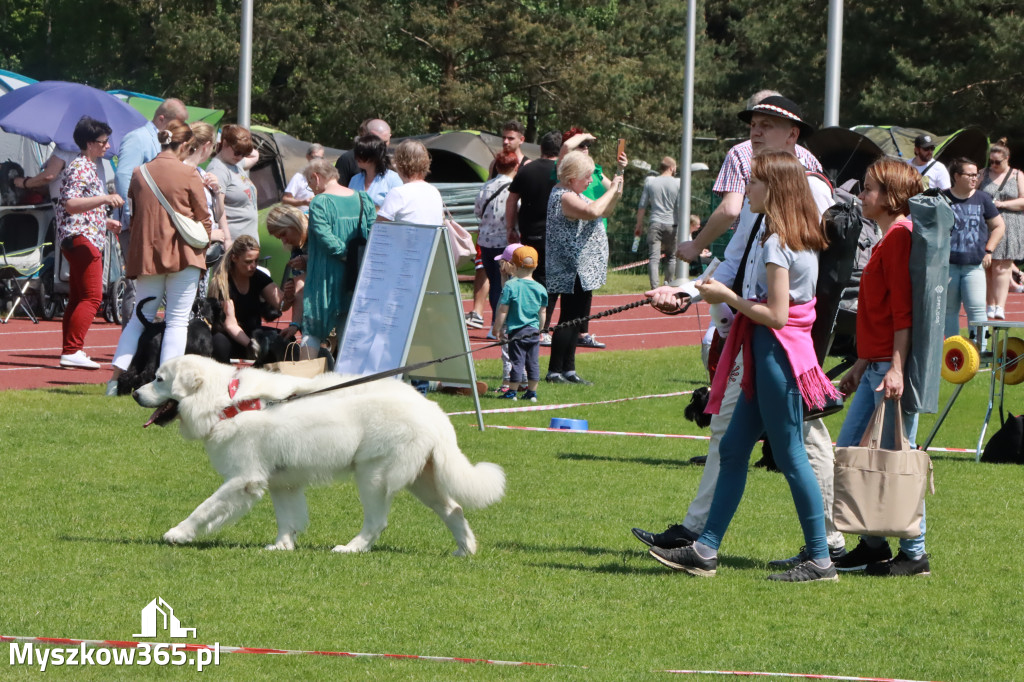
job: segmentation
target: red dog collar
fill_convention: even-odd
[[[249,400],[244,400],[229,406],[222,411],[219,416],[221,420],[233,418],[239,414],[246,411],[255,411],[262,410],[264,406],[261,399],[251,399]]]
[[[262,399],[258,399],[243,400],[229,406],[222,411],[219,416],[221,420],[230,419],[245,411],[255,411],[262,410],[264,406]],[[239,379],[235,376],[229,383],[228,389],[229,397],[234,398],[239,388]]]

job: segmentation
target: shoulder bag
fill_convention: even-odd
[[[174,211],[152,178],[145,164],[140,167],[141,173],[148,186],[155,195],[162,206],[168,213],[180,236],[192,247],[198,249],[205,249],[209,243],[209,235],[204,225],[200,222]]]
[[[846,533],[889,537],[912,538],[919,536],[924,509],[924,496],[928,488],[934,494],[933,470],[930,458],[925,451],[911,449],[903,430],[903,417],[897,401],[895,405],[895,432],[898,436],[898,450],[881,449],[880,445],[887,401],[882,401],[876,408],[859,446],[837,447],[835,453],[833,519],[836,530]]]
[[[444,206],[444,212],[445,216],[444,223],[448,235],[449,245],[453,260],[453,265],[457,268],[463,259],[471,259],[475,257],[476,249],[472,236],[468,231],[455,221],[447,206]]]

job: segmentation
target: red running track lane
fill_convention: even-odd
[[[0,325],[0,389],[40,388],[84,384],[105,384],[110,375],[110,364],[120,333],[120,327],[97,318],[86,338],[85,352],[102,365],[100,370],[62,369],[58,364],[61,347],[61,321],[41,321],[36,325],[26,318],[14,317],[7,325]],[[611,350],[638,350],[698,344],[709,323],[708,306],[698,302],[685,314],[673,316],[663,315],[646,306],[590,322],[590,331]],[[597,313],[641,299],[643,294],[594,296],[592,313]],[[476,348],[493,343],[485,338],[491,321],[489,308],[485,313],[485,328],[468,329],[471,347]],[[1007,306],[1007,319],[1024,321],[1024,294],[1011,294]],[[496,347],[478,353],[477,358],[496,358],[500,354]],[[599,353],[603,351],[580,347],[580,353]],[[472,305],[468,300],[462,303],[467,312]],[[961,315],[961,326],[966,326],[966,319]],[[542,348],[542,355],[548,355],[548,348]],[[557,310],[553,320],[558,320]]]

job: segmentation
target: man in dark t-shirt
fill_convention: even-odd
[[[533,276],[536,281],[545,284],[545,269],[544,242],[548,199],[552,189],[557,182],[555,175],[555,166],[561,144],[561,134],[557,130],[546,134],[541,140],[541,158],[521,167],[511,183],[506,208],[506,224],[509,243],[519,242],[535,248],[539,255],[539,265]]]

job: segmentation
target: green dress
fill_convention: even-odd
[[[303,332],[324,340],[334,328],[339,336],[343,333],[348,311],[351,305],[353,291],[346,286],[348,252],[353,240],[359,237],[368,238],[371,225],[376,221],[376,212],[372,201],[364,191],[350,196],[339,196],[323,193],[314,197],[309,207],[307,271],[303,297]]]

